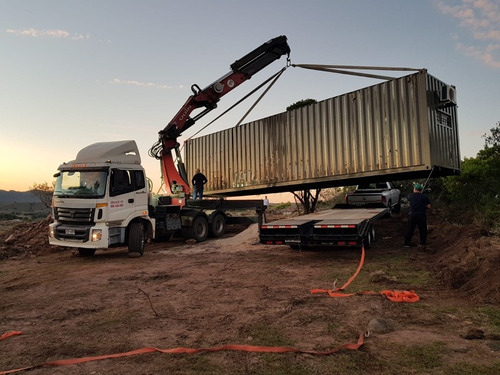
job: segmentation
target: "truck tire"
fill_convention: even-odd
[[[225,232],[225,219],[223,215],[219,213],[213,217],[213,218],[211,223],[209,227],[209,235],[216,238],[222,236]]]
[[[196,240],[198,242],[204,242],[208,235],[208,223],[207,219],[203,216],[196,216],[193,220],[191,228],[191,238]]]
[[[139,253],[142,257],[144,250],[145,238],[144,227],[141,222],[135,222],[131,223],[129,232],[128,243],[128,249],[130,253]]]
[[[401,211],[401,199],[399,199],[397,204],[394,207],[394,213],[400,213]]]
[[[94,255],[96,250],[97,249],[79,248],[78,249],[79,255],[82,257],[89,257]]]
[[[388,210],[387,211],[387,216],[390,217],[392,217],[393,213],[392,201],[390,199],[387,206]]]

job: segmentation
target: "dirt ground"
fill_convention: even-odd
[[[303,374],[466,374],[492,374],[500,372],[500,277],[500,240],[496,237],[483,235],[477,228],[451,225],[436,210],[429,217],[430,230],[428,251],[417,253],[416,246],[409,249],[401,247],[406,215],[381,219],[376,223],[377,237],[357,278],[347,287],[346,292],[393,290],[414,290],[421,300],[415,303],[394,303],[379,295],[360,295],[334,299],[325,294],[310,294],[311,289],[343,285],[357,269],[361,255],[361,249],[329,249],[321,251],[297,251],[284,246],[259,245],[257,227],[231,227],[223,238],[199,243],[187,243],[181,239],[147,245],[143,258],[129,258],[125,248],[96,252],[95,256],[86,258],[69,249],[49,247],[46,236],[48,222],[21,224],[0,234],[0,332],[19,331],[23,333],[0,341],[0,372],[60,360],[127,352],[146,347],[163,348],[206,348],[232,344],[247,345],[286,346],[308,351],[324,351],[357,342],[359,335],[366,333],[364,345],[358,350],[343,350],[327,356],[297,353],[271,354],[224,351],[201,354],[172,354],[152,353],[94,361],[58,367],[43,366],[30,370],[30,374]]]

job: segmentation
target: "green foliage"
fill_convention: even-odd
[[[318,102],[314,99],[308,98],[310,99],[307,99],[301,100],[291,105],[286,108],[286,111],[289,111],[314,104]]]
[[[9,213],[0,213],[0,220],[13,220],[20,219],[22,218],[18,215],[13,214]]]
[[[271,207],[276,210],[290,209],[292,207],[292,203],[290,202],[283,202],[281,203],[271,204]]]
[[[447,198],[456,212],[462,212],[462,218],[465,220],[472,218],[479,224],[489,229],[495,229],[498,225],[500,217],[500,197],[499,193],[500,187],[500,121],[495,127],[491,129],[491,135],[485,137],[485,146],[483,150],[479,151],[475,158],[465,158],[461,167],[461,174],[457,176],[447,177],[442,179],[443,185],[446,191]]]

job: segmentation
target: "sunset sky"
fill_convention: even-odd
[[[291,60],[294,64],[366,65],[425,68],[434,76],[457,87],[461,157],[473,157],[484,145],[483,136],[500,121],[500,0],[359,0],[355,1],[327,0],[255,0],[251,1],[195,0],[85,0],[0,0],[0,189],[25,191],[35,183],[52,183],[58,165],[74,158],[79,149],[93,142],[133,139],[137,142],[147,174],[159,188],[160,162],[149,157],[147,151],[158,138],[157,134],[177,112],[191,93],[190,86],[195,83],[203,88],[229,71],[229,65],[267,40],[285,34],[292,49]],[[287,106],[305,98],[314,98],[318,101],[381,82],[377,80],[289,68],[245,122],[285,111]],[[286,61],[281,58],[221,100],[218,108],[186,132],[183,139],[192,135],[284,65]],[[199,134],[201,135],[234,126],[253,103],[252,98]]]

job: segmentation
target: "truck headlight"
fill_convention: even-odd
[[[54,238],[55,236],[55,230],[53,226],[50,226],[49,229],[49,236],[50,238]]]
[[[102,237],[102,230],[100,229],[93,229],[91,233],[91,241],[94,242],[100,241]]]

